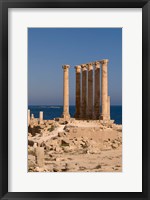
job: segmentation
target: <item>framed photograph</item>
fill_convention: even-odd
[[[130,1],[122,0],[103,1],[99,0],[94,2],[90,0],[80,1],[24,0],[6,0],[0,2],[1,18],[0,16],[1,56],[0,62],[1,68],[1,118],[0,123],[1,131],[0,135],[1,149],[0,160],[1,172],[0,176],[1,184],[0,199],[42,199],[63,198],[75,199],[88,198],[93,199],[97,198],[102,199],[149,199],[150,162],[149,133],[149,73],[149,50],[150,46],[149,39],[150,2],[139,0]]]

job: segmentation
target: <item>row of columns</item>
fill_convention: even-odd
[[[108,95],[108,75],[107,70],[108,60],[103,60],[98,62],[81,65],[76,66],[76,112],[75,117],[78,118],[100,119],[104,120],[109,119],[110,119],[110,98]],[[100,115],[100,65],[102,65],[102,94],[102,112]],[[80,84],[81,72],[82,70],[82,97],[80,97],[81,93]],[[93,65],[95,65],[94,83],[93,80]],[[93,83],[94,85],[94,93],[93,92]],[[88,76],[87,75],[87,70],[88,72]],[[94,99],[94,102],[93,103],[93,99]],[[87,79],[87,77],[88,78],[88,82]],[[94,98],[93,98],[93,94],[94,96]]]
[[[28,127],[30,124],[31,119],[34,119],[34,114],[30,114],[30,110],[28,108]],[[39,114],[39,123],[42,124],[43,122],[43,111],[40,111]]]
[[[109,120],[110,118],[110,98],[108,95],[108,64],[109,60],[105,59],[106,60],[97,61],[97,62],[79,65],[75,67],[76,71],[76,109],[75,118],[88,119],[94,119]],[[69,70],[70,66],[69,65],[65,65],[63,66],[64,72],[64,109],[62,117],[66,120],[70,119],[69,108]],[[102,86],[101,98],[100,97],[100,67],[102,64],[102,78],[101,82]],[[102,113],[100,113],[100,99],[103,99],[102,100]],[[93,80],[93,64],[95,67],[94,82]],[[82,75],[82,88],[81,85],[81,73]],[[93,93],[93,83],[94,84],[94,95]]]

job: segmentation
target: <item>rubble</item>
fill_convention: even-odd
[[[28,141],[28,171],[37,172],[51,172],[84,171],[120,171],[122,168],[121,162],[122,136],[121,126],[113,124],[112,128],[104,126],[97,121],[96,122],[86,121],[82,123],[77,123],[77,120],[73,120],[72,123],[62,124],[62,121],[56,121],[42,120],[45,122],[38,125],[36,121],[32,126],[29,126]],[[117,159],[118,165],[114,165],[115,160]],[[107,152],[107,154],[113,154],[110,156],[105,156]],[[101,161],[106,161],[102,165]]]

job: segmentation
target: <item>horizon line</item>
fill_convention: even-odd
[[[52,104],[30,104],[27,106],[62,106],[63,108],[63,105],[57,104],[56,105]],[[122,104],[112,104],[109,106],[122,106]],[[77,106],[75,105],[68,105],[71,106]]]

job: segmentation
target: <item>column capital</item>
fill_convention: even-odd
[[[62,68],[65,69],[69,69],[70,67],[70,65],[62,65]]]
[[[100,68],[100,62],[98,61],[95,62],[95,67],[96,69]]]
[[[85,64],[83,64],[81,65],[82,71],[86,71],[87,69],[87,65]]]
[[[93,70],[93,66],[92,63],[88,63],[87,65],[88,71],[89,71]]]
[[[102,60],[101,61],[102,64],[106,64],[110,61],[108,59],[104,59]]]
[[[75,68],[77,73],[80,73],[81,71],[81,67],[82,66],[78,65],[73,68]]]

